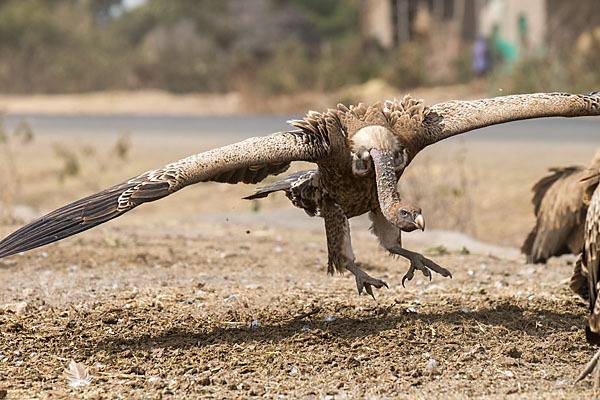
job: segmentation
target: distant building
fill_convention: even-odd
[[[363,32],[365,36],[374,39],[384,48],[392,48],[400,45],[404,42],[425,36],[433,36],[432,40],[442,42],[449,39],[448,35],[453,34],[455,39],[471,42],[480,34],[489,37],[496,35],[506,44],[513,47],[517,54],[524,45],[533,49],[542,47],[549,42],[567,45],[574,42],[587,30],[600,26],[600,0],[579,0],[575,1],[555,0],[363,0]],[[448,29],[445,25],[455,25],[454,29]]]
[[[421,36],[428,36],[438,27],[451,23],[456,24],[459,28],[456,32],[461,39],[472,40],[476,37],[477,14],[478,0],[363,0],[363,31],[365,36],[374,39],[384,48],[391,48]],[[441,32],[445,29],[436,29]]]

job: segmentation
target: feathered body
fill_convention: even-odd
[[[595,189],[590,200],[585,219],[584,230],[583,250],[576,264],[571,282],[571,288],[577,292],[589,305],[589,314],[586,329],[586,339],[591,344],[600,345],[600,300],[599,296],[600,290],[600,186]],[[600,357],[600,350],[586,366],[578,378],[579,381],[589,374],[595,367]],[[600,384],[600,369],[598,369],[596,376],[596,385]],[[577,286],[573,285],[575,281],[583,284]],[[596,179],[600,175],[600,171],[596,171]]]
[[[543,178],[534,185],[532,189],[534,195],[532,199],[535,214],[537,219],[536,224],[526,239],[521,249],[523,253],[527,255],[529,261],[536,263],[545,262],[549,257],[565,254],[580,254],[583,247],[583,235],[587,209],[591,195],[598,184],[599,179],[595,173],[600,166],[600,152],[598,152],[592,161],[586,166],[573,166],[550,169],[551,174]]]

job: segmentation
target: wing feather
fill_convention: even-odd
[[[423,123],[427,132],[419,139],[421,148],[455,135],[488,126],[513,121],[545,117],[570,117],[600,115],[600,97],[597,93],[586,95],[576,95],[564,93],[537,93],[533,94],[513,95],[486,99],[462,101],[451,101],[437,104],[424,111],[426,115]]]
[[[158,169],[149,171],[116,185],[62,207],[38,219],[16,231],[0,242],[0,258],[25,251],[63,239],[101,224],[119,216],[143,203],[154,201],[169,195],[184,187],[194,183],[210,181],[233,183],[258,183],[270,174],[277,174],[286,170],[292,161],[317,161],[327,156],[329,142],[323,125],[305,130],[299,130],[252,138],[227,146],[194,155]],[[335,120],[335,115],[326,119],[329,121]]]

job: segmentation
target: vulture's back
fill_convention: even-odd
[[[565,254],[580,254],[583,248],[583,232],[587,209],[591,197],[599,182],[600,156],[600,150],[586,167],[582,166],[574,166],[550,169],[551,174],[538,181],[532,188],[534,195],[532,199],[535,214],[537,219],[536,224],[526,239],[521,250],[528,258],[528,262],[545,262],[549,257]]]
[[[585,169],[582,165],[562,168],[555,168],[551,169],[552,174],[543,178],[532,187],[534,194],[532,201],[537,219],[536,224],[522,246],[521,251],[528,256],[528,261],[535,262],[545,262],[549,257],[570,253],[579,254],[583,243],[583,227],[586,209],[582,199],[587,183],[580,182]]]

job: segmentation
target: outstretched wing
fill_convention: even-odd
[[[421,139],[420,149],[449,137],[483,127],[512,121],[545,117],[570,117],[600,115],[600,95],[597,91],[586,95],[575,95],[564,93],[541,93],[505,96],[487,99],[464,101],[452,101],[436,104],[427,110],[423,124],[426,128],[426,132]]]
[[[0,242],[0,258],[28,250],[57,241],[96,226],[119,216],[141,204],[162,198],[190,184],[209,181],[232,183],[258,183],[268,175],[281,173],[287,169],[291,161],[316,161],[327,156],[329,149],[329,141],[326,124],[338,122],[335,115],[319,115],[315,113],[304,120],[293,123],[301,129],[261,137],[257,137],[188,157],[158,169],[152,170],[56,210],[21,228]]]
[[[551,169],[552,174],[543,178],[532,187],[534,194],[532,201],[534,205],[534,211],[537,218],[536,224],[525,241],[521,249],[523,253],[531,257],[532,262],[545,262],[548,258],[571,252],[578,253],[582,250],[583,228],[586,207],[583,202],[583,194],[587,184],[580,181],[584,167],[574,166],[563,168],[555,168]],[[571,250],[570,247],[578,247]]]

